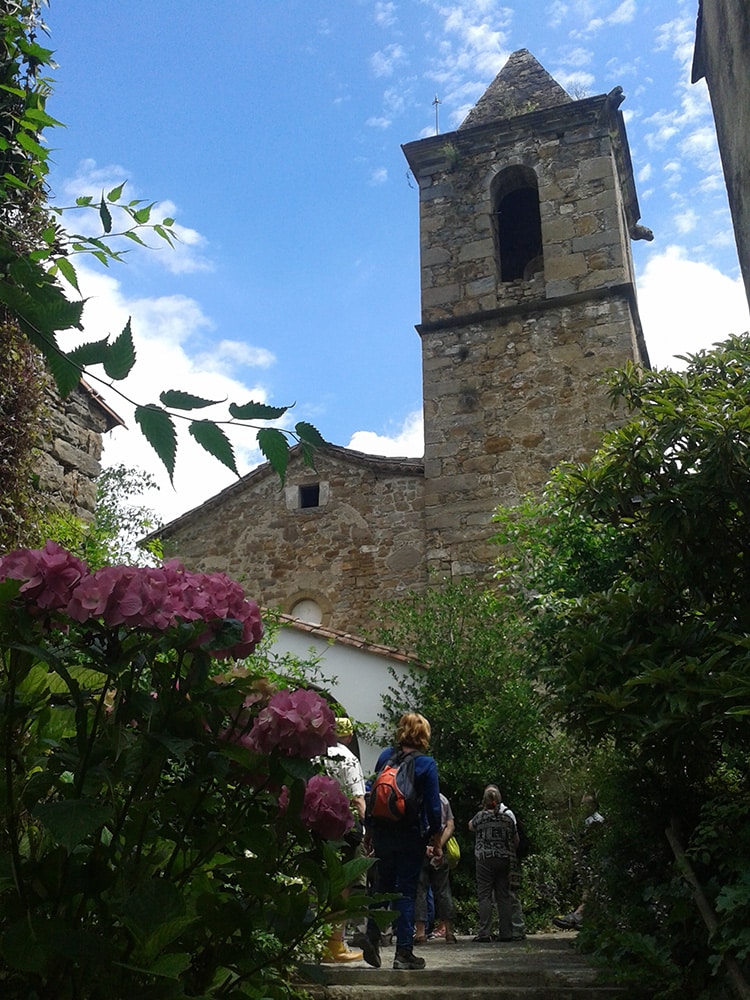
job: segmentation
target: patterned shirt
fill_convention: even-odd
[[[475,834],[475,840],[474,851],[476,859],[511,858],[515,855],[515,843],[516,829],[515,824],[505,812],[489,809],[483,809],[474,816],[471,821],[471,828]]]

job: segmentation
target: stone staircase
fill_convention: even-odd
[[[383,966],[377,970],[364,964],[307,966],[302,970],[306,988],[316,1000],[407,1000],[423,997],[432,1000],[473,1000],[490,996],[503,1000],[617,1000],[626,996],[626,990],[598,984],[596,972],[573,947],[574,932],[532,935],[522,942],[484,944],[474,943],[471,938],[459,938],[457,945],[447,945],[441,941],[432,941],[417,950],[426,959],[427,968],[417,971],[394,971],[391,967],[394,949],[383,949]]]

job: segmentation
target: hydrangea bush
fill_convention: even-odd
[[[337,783],[321,773],[314,759],[335,743],[335,720],[325,701],[312,690],[275,690],[264,677],[235,662],[250,655],[263,634],[259,608],[225,575],[190,573],[173,561],[158,569],[113,565],[90,573],[85,563],[50,541],[42,549],[13,551],[0,560],[0,995],[9,1000],[45,996],[63,1000],[276,997],[287,996],[295,959],[324,925],[355,911],[357,900],[343,901],[341,891],[366,862],[340,863],[335,844],[353,824],[348,804]]]

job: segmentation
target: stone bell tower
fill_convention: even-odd
[[[425,524],[429,569],[443,577],[485,574],[492,561],[492,513],[497,504],[511,504],[542,487],[553,467],[564,461],[586,460],[596,448],[605,429],[618,423],[600,381],[606,370],[630,362],[649,364],[637,310],[630,239],[652,239],[650,231],[638,225],[639,213],[622,113],[622,91],[574,101],[526,49],[514,53],[458,130],[406,144],[403,150],[419,186],[422,318],[417,329],[422,339],[425,444]]]

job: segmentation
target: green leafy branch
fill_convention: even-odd
[[[75,211],[94,211],[102,231],[99,235],[69,233],[54,219],[41,233],[42,245],[30,255],[33,261],[50,261],[49,274],[59,274],[80,293],[76,271],[69,258],[83,254],[92,256],[107,268],[111,261],[122,262],[127,249],[116,249],[118,242],[126,239],[142,247],[149,247],[142,235],[144,231],[154,234],[173,248],[178,239],[174,228],[175,220],[169,216],[155,222],[151,218],[157,203],[147,203],[142,199],[123,200],[123,192],[127,182],[123,182],[107,193],[103,192],[98,200],[91,195],[80,196],[72,206],[50,206],[51,215],[60,219],[66,214]],[[124,228],[113,231],[113,217],[116,212],[124,214],[129,224]]]

